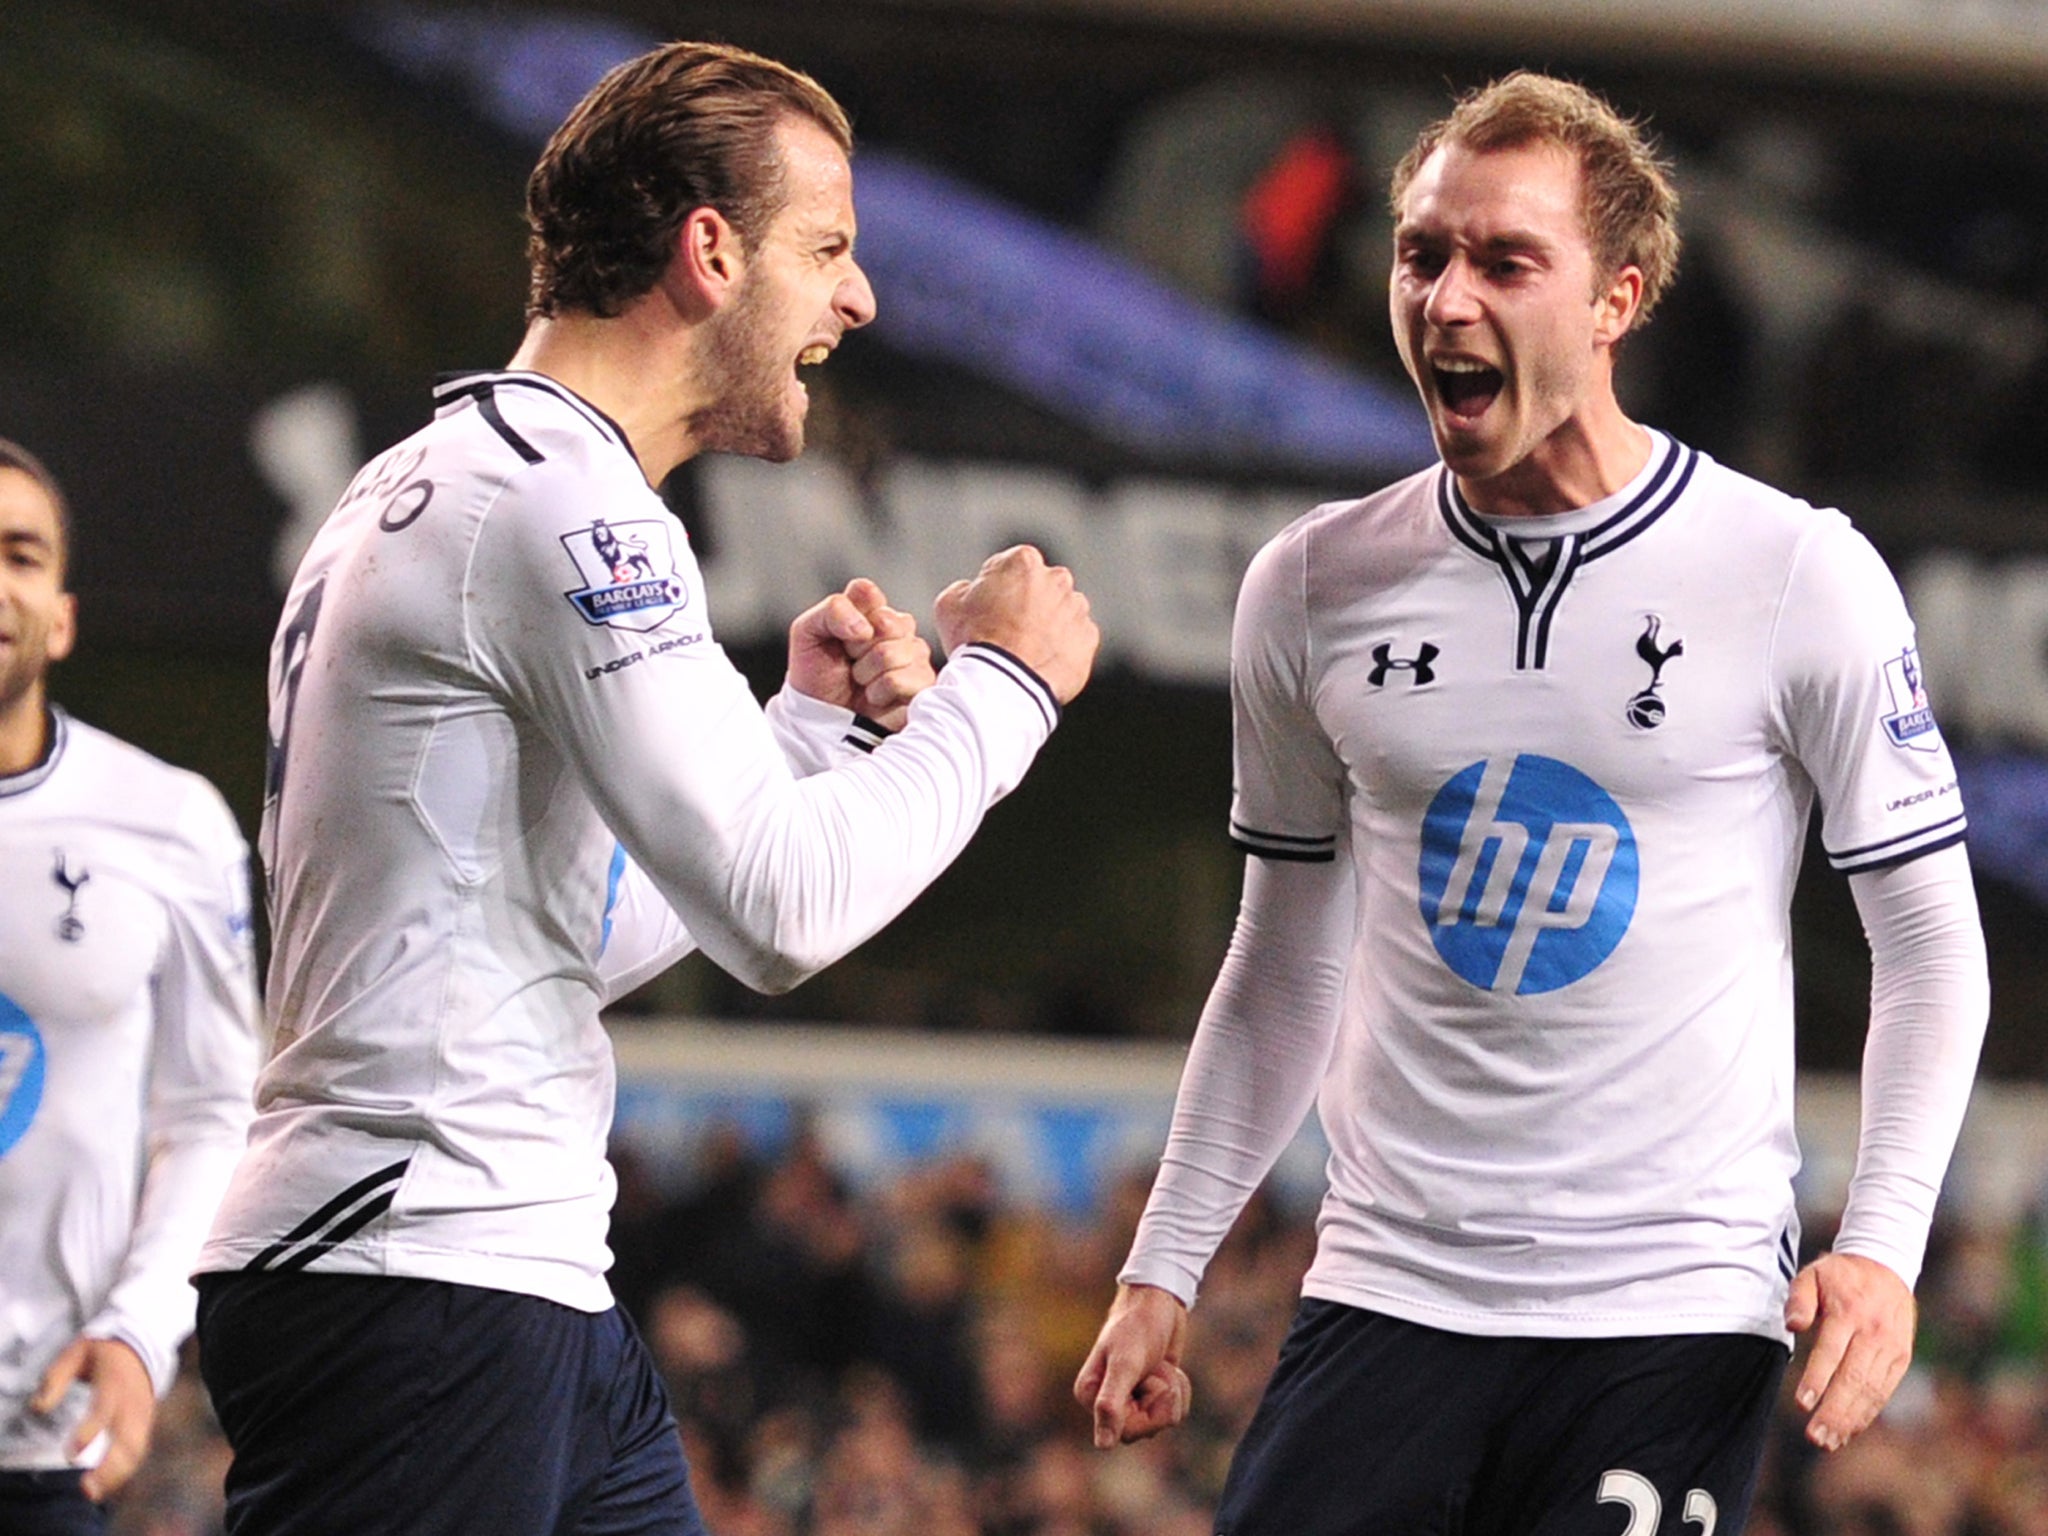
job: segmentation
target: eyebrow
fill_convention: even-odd
[[[37,549],[55,552],[55,542],[49,535],[33,529],[0,529],[0,544],[11,546],[30,546]]]
[[[1476,249],[1487,253],[1534,250],[1547,251],[1553,247],[1555,241],[1532,230],[1510,229],[1490,236],[1478,243]],[[1394,236],[1396,242],[1445,243],[1445,237],[1430,232],[1416,224],[1405,223],[1395,227]]]

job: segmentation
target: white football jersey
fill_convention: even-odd
[[[902,909],[962,848],[988,806],[1015,785],[1057,721],[1058,703],[1035,674],[995,647],[965,646],[887,741],[847,711],[784,695],[765,713],[713,638],[700,571],[681,525],[646,483],[621,429],[570,391],[537,374],[501,371],[445,379],[433,423],[363,468],[309,549],[288,597],[271,664],[271,767],[263,839],[275,939],[268,997],[276,1045],[258,1086],[258,1121],[200,1267],[408,1275],[527,1292],[592,1312],[605,1308],[614,1068],[599,1005],[694,944],[752,985],[781,989],[854,947]]]
[[[0,1469],[58,1468],[90,1394],[79,1386],[51,1419],[30,1414],[25,1405],[54,1357],[80,1333],[124,1340],[136,1349],[161,1394],[174,1376],[177,1347],[193,1326],[194,1294],[186,1277],[245,1136],[258,1057],[246,848],[220,795],[203,780],[53,710],[53,746],[42,765],[0,780],[0,1138]]]
[[[1464,1332],[1551,1335],[1743,1331],[1783,1337],[1782,1306],[1797,1249],[1790,899],[1816,795],[1829,862],[1842,871],[1870,870],[1956,843],[1965,830],[1954,770],[1928,707],[1908,616],[1889,571],[1841,514],[1813,509],[1659,435],[1637,481],[1593,506],[1550,517],[1478,516],[1440,466],[1360,501],[1321,507],[1273,540],[1247,574],[1237,629],[1234,839],[1264,859],[1329,859],[1343,841],[1356,871],[1357,921],[1336,1042],[1318,1104],[1332,1151],[1309,1294]]]

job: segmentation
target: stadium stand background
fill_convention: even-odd
[[[814,382],[813,454],[786,470],[707,460],[667,488],[705,557],[721,632],[763,688],[780,672],[779,626],[803,600],[869,563],[928,587],[1010,536],[1040,537],[1106,600],[1107,664],[1031,777],[947,879],[860,955],[771,1005],[690,962],[624,1008],[619,1282],[671,1362],[719,1534],[1196,1530],[1290,1305],[1317,1166],[1310,1135],[1233,1242],[1197,1316],[1203,1419],[1174,1445],[1097,1463],[1061,1394],[1106,1295],[1183,1042],[1227,937],[1239,869],[1222,836],[1229,772],[1220,644],[1236,573],[1264,531],[1317,499],[1383,481],[1426,450],[1385,337],[1382,174],[1410,131],[1454,89],[1523,63],[1580,76],[1653,120],[1679,165],[1690,248],[1673,301],[1627,354],[1630,405],[1715,455],[1851,511],[1904,573],[1937,701],[1962,761],[1993,958],[1992,1101],[1973,1116],[1958,1205],[1925,1283],[1926,1364],[1867,1451],[1815,1465],[1788,1440],[1773,1469],[1768,1518],[1790,1533],[2048,1531],[2048,1290],[2039,1184],[2048,1030],[2048,119],[2048,42],[2031,6],[1804,0],[1776,6],[1576,5],[1539,30],[1515,4],[1187,0],[758,0],[543,8],[17,0],[0,10],[0,202],[14,236],[0,274],[0,429],[46,455],[76,501],[84,642],[55,685],[76,712],[214,777],[252,830],[261,786],[262,656],[292,552],[359,460],[421,420],[434,371],[504,358],[519,334],[519,192],[540,135],[605,64],[665,35],[717,35],[809,68],[851,107],[862,139],[856,189],[883,316]],[[1858,1056],[1868,965],[1842,885],[1815,861],[1797,902],[1802,1060],[1820,1113]],[[221,1452],[188,1381],[121,1530],[209,1531]],[[1812,1241],[1825,1237],[1845,1130],[1822,1113],[1808,1198]],[[931,1039],[965,1076],[916,1076]]]

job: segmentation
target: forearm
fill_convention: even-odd
[[[642,868],[619,849],[607,901],[598,971],[606,1004],[646,983],[696,949],[696,940]],[[886,733],[846,709],[811,698],[786,686],[769,700],[764,712],[772,734],[792,774],[801,779],[858,760],[885,739]]]
[[[170,1387],[179,1344],[192,1329],[195,1299],[188,1276],[246,1140],[260,1055],[253,963],[246,922],[238,920],[245,856],[224,804],[209,802],[218,823],[190,873],[190,888],[174,891],[167,907],[171,937],[153,978],[147,1097],[143,1125],[144,1176],[126,1250],[105,1300],[82,1330],[90,1337],[119,1339],[135,1349],[159,1395]]]
[[[1883,1262],[1911,1286],[1917,1279],[1936,1200],[1967,1106],[1988,1012],[1988,985],[1984,944],[1965,852],[1957,845],[1892,868],[1851,877],[1851,885],[1873,954],[1872,1011],[1862,1070],[1862,1112],[1857,1163],[1835,1248]]]
[[[793,773],[800,779],[840,766],[872,751],[888,735],[878,725],[844,708],[811,697],[787,684],[768,700],[764,711],[775,739]]]
[[[1120,1281],[1157,1286],[1191,1304],[1202,1272],[1235,1218],[1301,1125],[1321,1084],[1336,1034],[1354,925],[1355,901],[1349,860],[1341,855],[1333,864],[1275,863],[1256,857],[1247,859],[1244,895],[1230,946],[1200,1021],[1182,1079],[1161,1167]]]
[[[168,1389],[175,1373],[177,1349],[192,1328],[195,1298],[187,1276],[241,1151],[248,1117],[239,1107],[218,1114],[191,1116],[173,1131],[154,1138],[137,1214],[119,1274],[105,1301],[81,1331],[89,1337],[122,1340],[139,1354],[159,1397]]]
[[[958,854],[988,808],[1017,784],[1057,718],[1057,705],[1024,670],[971,646],[950,664],[941,683],[918,697],[905,730],[833,771],[795,778],[736,674],[691,714],[695,741],[636,740],[639,761],[617,751],[588,760],[585,771],[602,814],[707,955],[747,983],[767,991],[783,990],[847,952],[890,920]]]

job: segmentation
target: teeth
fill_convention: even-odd
[[[798,358],[799,363],[805,365],[816,365],[824,363],[829,355],[830,349],[822,344],[813,344],[803,349]]]
[[[1434,366],[1442,372],[1458,374],[1474,374],[1491,370],[1489,365],[1473,360],[1458,358],[1443,358],[1435,361]]]

